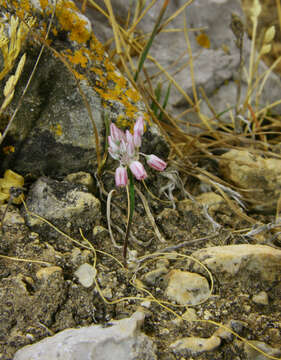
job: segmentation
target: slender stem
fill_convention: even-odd
[[[102,170],[106,162],[108,153],[108,135],[110,134],[109,125],[110,125],[109,122],[108,114],[106,114],[104,115],[105,133],[105,147],[103,157],[101,161],[100,166],[98,166],[97,175],[99,177],[100,177]]]
[[[146,44],[140,57],[137,70],[134,76],[134,81],[136,82],[138,78],[140,72],[146,59],[153,42],[155,37],[157,34],[159,30],[160,25],[164,15],[169,2],[169,0],[165,0],[165,1],[161,9],[155,25],[149,39],[148,40]]]
[[[134,181],[133,176],[130,170],[131,169],[128,169],[129,185],[127,188],[128,200],[128,218],[126,231],[123,249],[123,252],[124,266],[127,267],[127,261],[126,263],[127,254],[128,240],[132,222],[135,205],[135,196]]]

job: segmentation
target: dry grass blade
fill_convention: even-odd
[[[12,16],[10,24],[10,44],[8,39],[3,35],[3,29],[4,25],[0,28],[1,44],[1,49],[4,59],[4,66],[2,71],[0,74],[0,80],[10,71],[13,66],[16,59],[21,49],[22,44],[26,37],[30,28],[34,25],[34,19],[29,19],[29,22],[25,24],[22,20],[19,25],[19,19]],[[0,112],[0,116],[2,112],[9,104],[11,102],[14,95],[15,87],[18,81],[23,69],[26,58],[25,53],[21,58],[18,64],[15,74],[10,77],[6,83],[4,90],[5,99],[1,107]],[[27,83],[16,108],[5,129],[3,134],[0,138],[0,146],[5,138],[21,105],[24,96],[28,88],[38,63],[40,57],[40,53],[37,60],[37,61]],[[49,24],[49,32],[53,19],[53,15]]]
[[[11,16],[10,20],[9,31],[9,39],[5,34],[4,28],[4,24],[0,23],[0,46],[3,59],[3,67],[0,73],[0,80],[2,80],[10,71],[13,67],[16,60],[20,52],[22,45],[26,38],[30,27],[34,26],[34,19],[29,19],[27,23],[20,21],[18,17]]]
[[[173,118],[165,109],[159,102],[148,90],[143,88],[146,93],[151,99],[153,102],[153,103],[157,105],[158,109],[160,109],[161,113],[165,115],[166,118],[170,121],[173,126],[175,130],[182,134],[183,134],[184,138],[186,141],[190,141],[190,136],[182,132],[182,131],[175,120]]]
[[[164,136],[167,141],[179,156],[182,157],[183,155],[179,148],[178,148],[177,144],[175,144],[171,138],[164,129],[157,117],[155,115],[153,111],[151,110],[147,100],[144,95],[143,100],[146,106],[147,110],[149,114],[162,131],[162,132]],[[143,86],[142,89],[144,93],[145,91],[144,87]],[[139,84],[139,88],[141,87]]]
[[[256,103],[259,103],[259,99],[261,96],[264,89],[265,84],[273,70],[275,69],[280,62],[281,60],[281,55],[280,57],[276,59],[273,63],[265,72],[261,77],[263,77],[263,80],[262,80],[259,88],[256,95],[257,98]]]
[[[276,0],[277,11],[278,13],[279,27],[281,31],[281,4],[280,0]]]
[[[35,263],[49,266],[53,265],[50,263],[45,261],[29,259],[15,257],[7,256],[0,254],[0,257],[8,260],[22,262]]]
[[[110,20],[114,36],[116,47],[117,52],[118,56],[122,52],[120,42],[119,40],[120,36],[119,31],[119,27],[116,21],[112,7],[111,2],[111,0],[104,0],[106,6],[108,10],[109,16],[109,20]]]
[[[253,79],[254,75],[254,62],[256,54],[255,53],[255,46],[257,35],[258,18],[260,14],[261,10],[261,6],[259,2],[259,0],[254,0],[251,9],[251,20],[253,24],[252,37],[251,48],[249,66],[249,73],[248,82],[247,95],[246,95],[243,107],[243,114],[247,107],[247,104],[251,102],[252,84]]]
[[[198,98],[197,94],[195,81],[194,72],[193,56],[190,42],[187,27],[186,19],[186,15],[184,12],[184,33],[187,46],[188,53],[189,57],[190,75],[191,75],[192,87],[193,95],[195,103],[195,109],[196,111],[200,111],[198,107]]]
[[[139,189],[135,186],[135,189],[138,195],[141,199],[142,201],[147,215],[153,228],[158,239],[161,243],[165,243],[166,241],[161,234],[157,226],[153,216],[149,208],[148,202],[147,201],[145,197]]]
[[[159,31],[163,31],[161,30],[163,29],[182,12],[184,11],[186,7],[190,5],[194,0],[189,0],[184,4],[173,14],[163,23],[159,30]]]
[[[222,226],[217,222],[213,219],[213,217],[209,214],[208,210],[208,206],[207,205],[203,205],[203,213],[206,219],[211,223],[213,227],[213,231],[217,233],[218,230],[222,228]]]
[[[120,249],[123,247],[118,245],[117,244],[114,238],[111,226],[111,201],[113,194],[117,191],[113,189],[113,190],[110,191],[107,198],[107,202],[106,211],[107,219],[108,229],[112,243],[116,248]]]
[[[183,96],[191,107],[195,107],[195,105],[191,98],[189,96],[184,90],[177,82],[165,69],[156,59],[149,55],[148,54],[148,59],[152,61],[160,70],[167,78],[176,88]]]
[[[255,224],[257,221],[251,218],[241,211],[240,209],[229,197],[219,184],[210,180],[206,175],[204,175],[200,174],[202,175],[197,175],[197,178],[201,180],[203,182],[209,183],[211,185],[216,188],[216,189],[224,199],[232,210],[241,218],[242,218],[248,222],[252,223],[250,224]],[[203,171],[201,169],[197,169],[201,172]]]
[[[135,243],[145,248],[146,247],[147,247],[151,244],[152,240],[152,239],[145,241],[146,242],[137,239],[131,232],[130,235],[130,239]],[[126,232],[121,229],[118,225],[114,224],[112,224],[112,227],[116,229],[122,236],[123,237],[125,238],[126,234]]]
[[[132,25],[128,31],[128,35],[129,35],[135,31],[136,27],[140,22],[146,15],[148,12],[154,5],[158,0],[152,0],[150,4],[146,7],[139,17],[135,20],[134,20]]]

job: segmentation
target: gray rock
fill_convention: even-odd
[[[265,245],[255,245],[244,244],[240,245],[234,245],[210,247],[198,250],[191,255],[207,266],[211,272],[219,281],[221,283],[227,284],[229,287],[230,281],[233,287],[235,281],[243,289],[248,292],[252,289],[256,291],[256,289],[274,285],[281,281],[281,250],[276,249]]]
[[[235,104],[239,61],[239,52],[235,44],[236,39],[230,27],[232,13],[237,14],[243,21],[245,17],[241,7],[241,0],[195,0],[186,9],[187,29],[203,28],[210,41],[210,48],[202,48],[198,43],[196,38],[200,31],[189,31],[189,38],[193,56],[194,70],[194,77],[197,87],[203,87],[214,109],[218,113]],[[174,74],[174,78],[186,93],[193,99],[192,82],[189,66],[189,59],[185,37],[183,32],[165,32],[157,35],[153,43],[150,53],[170,74]],[[260,99],[260,108],[280,98],[280,89],[281,85],[280,78],[272,72],[266,83]],[[97,28],[97,35],[102,42],[112,38],[112,31],[108,24],[98,12],[89,10],[89,18]],[[151,32],[158,16],[162,3],[156,3],[137,26],[145,33]],[[189,104],[185,97],[172,87],[170,98],[170,110],[173,115],[181,113]],[[126,19],[127,13],[127,0],[112,0],[112,5],[117,16]],[[175,0],[170,2],[165,15],[168,17],[185,4],[186,0]],[[183,13],[166,26],[167,30],[184,28]],[[244,35],[244,57],[247,69],[251,45],[251,41]],[[146,61],[146,70],[152,75],[156,74],[159,70],[153,62]],[[200,108],[201,112],[208,116],[214,117],[203,99]],[[242,79],[241,99],[245,98],[247,86],[246,79]],[[259,68],[259,73],[263,73],[267,68],[261,61]],[[155,79],[155,84],[167,77],[163,75]],[[192,114],[188,113],[186,120],[190,121]],[[103,1],[99,0],[99,5],[103,6]],[[280,111],[278,106],[275,111]],[[173,66],[177,59],[177,64]]]
[[[60,267],[56,266],[52,266],[48,267],[42,268],[36,272],[36,275],[37,279],[43,282],[47,282],[56,272],[62,273],[62,269]]]
[[[159,267],[145,274],[143,278],[146,283],[150,285],[154,285],[159,278],[163,277],[168,271],[169,270],[165,267]]]
[[[248,190],[242,194],[250,200],[254,199],[253,207],[258,210],[275,212],[277,201],[279,197],[281,184],[281,160],[273,158],[265,158],[245,150],[239,151],[241,150],[232,149],[221,156],[220,167],[221,172],[227,180],[235,184],[237,187]]]
[[[178,340],[171,344],[170,346],[171,347],[175,353],[181,352],[179,353],[187,353],[194,356],[210,351],[215,350],[219,345],[220,347],[221,340],[218,336],[213,336],[209,338],[190,337],[186,337]]]
[[[94,282],[94,279],[96,275],[96,270],[94,267],[87,263],[84,263],[76,270],[74,274],[78,277],[79,282],[85,287],[87,288],[92,286]]]
[[[68,174],[65,178],[64,180],[67,181],[77,184],[85,185],[88,188],[89,192],[94,192],[96,188],[95,185],[93,177],[92,178],[91,174],[84,172],[80,171],[82,172]]]
[[[166,296],[171,299],[182,305],[196,305],[208,297],[210,291],[208,281],[202,276],[195,273],[188,272],[175,269],[176,270],[171,270],[167,276],[168,285],[165,291]]]
[[[54,336],[45,339],[33,345],[27,346],[17,351],[13,360],[28,360],[32,359],[41,360],[57,360],[61,359],[68,360],[86,360],[90,359],[101,360],[121,359],[124,360],[156,360],[155,348],[151,340],[145,334],[141,333],[139,329],[144,319],[144,314],[141,312],[136,312],[129,318],[111,322],[108,327],[97,325],[76,329],[68,329],[61,332]]]
[[[234,336],[232,332],[228,331],[226,328],[230,329],[231,330],[235,332],[236,334],[240,335],[244,327],[248,326],[247,325],[246,323],[238,320],[231,320],[225,325],[226,327],[225,329],[224,327],[220,327],[214,332],[213,336],[216,336],[224,340],[229,340],[233,339]]]
[[[254,295],[252,299],[256,304],[264,305],[268,305],[269,302],[267,293],[264,291],[263,291],[259,292],[260,293]]]
[[[37,180],[32,187],[27,197],[27,204],[28,210],[42,217],[58,227],[61,230],[71,234],[79,234],[79,227],[84,231],[90,231],[95,224],[98,224],[101,216],[100,209],[100,204],[99,200],[89,193],[85,186],[64,181],[57,181],[46,177],[42,177]],[[27,224],[33,229],[39,233],[44,237],[58,237],[57,233],[39,219],[26,213]]]
[[[31,173],[35,176],[46,175],[57,177],[81,170],[96,171],[97,163],[97,149],[91,113],[97,129],[100,145],[100,151],[101,156],[104,149],[105,117],[110,121],[119,121],[118,125],[132,126],[137,116],[143,115],[147,121],[149,119],[140,95],[109,59],[103,47],[92,32],[90,21],[80,13],[73,2],[69,0],[66,5],[57,4],[52,30],[58,34],[52,37],[52,47],[57,53],[53,52],[49,49],[45,49],[41,58],[34,77],[9,133],[9,137],[3,145],[13,144],[15,151],[5,158],[2,164],[3,168],[12,168],[21,174]],[[39,44],[35,41],[24,49],[27,55],[27,59],[23,73],[17,85],[17,91],[13,101],[7,110],[7,117],[12,115],[39,53]],[[168,152],[168,146],[155,125],[153,129],[149,128],[146,134],[147,139],[145,152],[151,153],[155,152],[165,157]],[[26,16],[37,16],[36,27],[40,34],[49,22],[49,12],[42,8],[45,3],[28,0],[30,15],[26,9]],[[16,14],[21,5],[21,1],[17,0],[11,6],[10,11]],[[72,71],[62,62],[61,58],[70,64]],[[49,0],[49,7],[53,6]]]
[[[279,357],[280,357],[281,353],[281,349],[274,348],[265,343],[260,341],[256,341],[252,340],[253,341],[247,341],[251,344],[255,346],[265,353],[270,356]],[[246,355],[246,360],[266,360],[269,358],[268,357],[262,354],[253,348],[248,344],[244,342],[244,348]]]

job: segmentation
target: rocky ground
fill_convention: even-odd
[[[79,173],[60,181],[42,177],[27,190],[26,201],[29,210],[45,218],[72,238],[65,235],[27,212],[23,206],[10,206],[5,216],[1,246],[1,253],[12,258],[1,258],[1,293],[0,300],[2,333],[0,339],[1,359],[11,359],[16,350],[66,329],[99,324],[106,329],[117,325],[111,321],[137,316],[141,318],[132,331],[128,331],[127,338],[137,339],[145,334],[149,343],[146,353],[136,344],[136,354],[128,359],[176,359],[185,358],[208,359],[257,359],[258,354],[250,345],[257,346],[268,354],[276,357],[280,356],[281,328],[280,318],[281,306],[280,294],[281,266],[281,253],[279,235],[275,215],[252,212],[253,225],[235,214],[219,194],[211,191],[200,194],[193,200],[182,198],[179,191],[175,190],[175,207],[154,199],[143,189],[155,222],[154,226],[138,197],[129,248],[128,270],[122,266],[122,251],[118,246],[122,245],[126,220],[126,196],[124,191],[118,191],[112,200],[111,220],[116,246],[111,241],[106,225],[106,211],[105,196],[93,191],[94,180],[87,173]],[[165,177],[158,177],[158,183],[147,183],[153,193],[166,183]],[[103,178],[106,192],[114,186],[112,174],[108,173]],[[243,179],[252,178],[253,167],[244,167]],[[84,234],[94,248],[79,236],[79,228],[83,229]],[[114,351],[114,337],[110,334],[112,343],[106,351]],[[124,351],[129,353],[130,346],[124,339]],[[19,353],[17,359],[30,359],[27,355]],[[234,331],[235,335],[224,328],[218,327],[219,323]],[[36,358],[45,359],[39,352],[35,350]],[[79,346],[84,351],[86,346],[83,340]],[[104,358],[101,350],[96,359]],[[159,230],[159,237],[155,232],[155,225]],[[266,169],[257,168],[266,175]],[[1,207],[2,215],[6,206]]]
[[[263,122],[255,117],[245,136],[230,136],[227,122],[218,129],[219,138],[214,140],[214,130],[197,137],[181,132],[177,142],[188,155],[180,158],[173,153],[166,171],[161,174],[151,170],[145,186],[137,182],[136,205],[129,242],[127,269],[123,264],[122,250],[127,220],[127,198],[125,189],[113,192],[111,203],[107,204],[109,192],[115,188],[114,173],[117,163],[109,159],[97,177],[97,143],[89,114],[93,114],[102,155],[106,137],[105,121],[112,121],[130,127],[137,116],[149,117],[139,94],[112,63],[91,29],[91,22],[105,43],[107,34],[103,26],[112,30],[102,16],[95,18],[93,8],[88,19],[76,9],[73,2],[66,1],[54,18],[50,41],[57,54],[45,49],[14,126],[5,140],[1,154],[1,176],[8,168],[24,175],[23,191],[26,205],[3,203],[0,208],[2,222],[0,246],[0,360],[72,360],[76,359],[173,360],[192,359],[207,360],[257,360],[281,358],[281,264],[280,197],[281,162],[279,140],[280,126],[277,114]],[[233,10],[242,16],[240,1],[226,0],[220,2],[197,0],[188,9],[188,27],[205,29],[211,45],[203,48],[198,42],[198,31],[192,32],[191,43],[195,64],[195,82],[204,88],[217,113],[226,109],[236,96],[239,55],[229,24]],[[174,31],[160,34],[151,50],[153,56],[161,53],[162,65],[167,69],[180,55],[187,42]],[[27,61],[12,102],[1,122],[1,133],[15,108],[38,55],[41,44],[35,36],[26,45]],[[145,131],[142,152],[156,154],[167,160],[170,146],[154,124]],[[280,99],[280,78],[272,73],[261,97],[261,106]],[[172,89],[170,112],[174,117],[188,108],[186,97]],[[40,1],[41,13],[37,15],[38,33],[46,29],[49,19],[48,2]],[[181,87],[192,97],[191,75],[174,74]],[[147,32],[158,16],[159,8],[154,8],[143,20],[143,31]],[[198,114],[189,111],[181,123],[188,132],[191,118],[198,132]],[[180,132],[164,121],[163,128],[170,130],[171,140]],[[201,115],[213,117],[208,106],[202,100]],[[249,58],[250,40],[245,38],[245,60]],[[171,16],[182,1],[173,1],[169,10]],[[154,63],[148,63],[147,70],[150,75],[156,71]],[[59,58],[58,54],[72,66],[73,74]],[[182,22],[171,23],[170,28],[183,28]],[[13,13],[22,10],[17,0]],[[247,82],[242,80],[242,93],[247,90]],[[0,178],[1,192],[5,180]],[[182,60],[187,64],[188,52]],[[35,12],[30,5],[25,10]],[[108,231],[110,222],[113,238]],[[273,129],[274,133],[264,137]]]

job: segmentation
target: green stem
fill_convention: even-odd
[[[137,82],[138,77],[147,56],[151,47],[155,37],[157,34],[160,27],[161,22],[164,15],[169,2],[169,0],[165,0],[165,1],[161,9],[155,25],[152,32],[150,37],[144,48],[139,60],[138,67],[135,74],[134,79],[135,82]]]
[[[127,254],[128,240],[132,222],[134,210],[135,208],[135,196],[134,181],[133,176],[130,170],[128,168],[127,172],[128,172],[129,181],[128,200],[128,218],[126,232],[123,249],[123,252],[124,266],[127,267],[127,261],[126,263]]]

